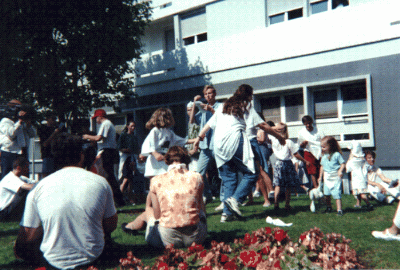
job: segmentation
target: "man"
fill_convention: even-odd
[[[56,119],[55,115],[50,113],[46,117],[47,123],[39,128],[39,132],[40,144],[41,148],[41,152],[43,163],[42,176],[43,178],[49,175],[55,171],[54,159],[51,153],[51,141],[60,131],[61,126],[59,127],[56,126]]]
[[[209,183],[207,177],[207,171],[215,160],[213,152],[213,131],[210,129],[207,133],[203,141],[200,142],[199,147],[201,151],[199,156],[198,163],[197,171],[201,174],[204,180],[204,193],[203,195],[208,203],[212,200],[212,195]],[[201,111],[194,115],[194,110],[192,110],[190,117],[190,123],[196,123],[200,125],[200,130],[202,130],[204,126],[212,116],[217,108],[222,104],[216,101],[216,91],[214,87],[210,85],[206,85],[203,90],[204,97],[208,104],[201,104],[202,111]],[[202,96],[198,95],[194,98],[194,103],[198,103]]]
[[[23,202],[27,195],[29,191],[33,188],[35,184],[25,176],[29,174],[29,161],[23,157],[18,157],[13,163],[13,170],[6,175],[0,183],[0,221],[10,217],[20,216],[23,211]]]
[[[96,123],[100,125],[100,126],[96,135],[83,134],[83,139],[95,142],[97,142],[97,156],[101,155],[103,167],[107,175],[106,178],[112,189],[116,203],[121,206],[125,205],[122,193],[119,188],[114,172],[114,164],[118,162],[119,157],[117,149],[116,131],[114,126],[111,121],[106,118],[106,112],[102,109],[97,109],[92,119],[96,119]]]
[[[6,105],[8,106],[7,113],[8,115],[0,121],[1,155],[1,167],[2,171],[1,175],[1,179],[3,178],[12,170],[13,163],[20,155],[26,156],[29,143],[29,138],[35,137],[35,131],[31,124],[34,115],[34,111],[32,107],[27,105],[23,105],[19,100],[12,100]]]
[[[319,166],[319,161],[321,157],[321,149],[320,140],[324,137],[324,133],[318,130],[316,126],[313,125],[314,122],[312,117],[308,115],[302,116],[302,121],[304,128],[299,131],[298,136],[298,141],[300,148],[304,148],[304,159],[310,163],[306,166],[308,175],[310,175],[312,180],[313,186],[314,188],[318,187],[317,179],[318,179]]]
[[[28,194],[24,214],[20,224],[20,228],[14,248],[16,257],[24,259],[32,263],[44,263],[59,269],[66,269],[83,268],[94,264],[95,260],[99,258],[105,246],[105,236],[109,235],[116,229],[118,218],[113,200],[112,191],[105,178],[83,169],[84,157],[82,147],[83,143],[80,137],[61,132],[52,142],[52,150],[55,160],[62,168],[40,181],[34,189]]]

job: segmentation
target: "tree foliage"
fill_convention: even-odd
[[[134,72],[130,63],[134,58],[139,58],[141,51],[140,37],[149,21],[150,12],[149,1],[125,0],[82,0],[78,1],[64,0],[3,0],[0,12],[0,95],[3,100],[17,98],[41,108],[45,108],[55,111],[59,116],[71,119],[86,115],[91,108],[112,104],[112,100],[124,98],[131,94],[132,81],[123,79],[125,75]]]

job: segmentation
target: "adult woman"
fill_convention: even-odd
[[[198,144],[204,137],[206,133],[210,128],[214,128],[214,153],[219,173],[223,183],[224,197],[224,209],[221,218],[221,222],[231,221],[234,215],[241,218],[241,213],[239,209],[239,203],[242,203],[251,190],[257,180],[259,171],[254,162],[254,156],[249,139],[246,134],[246,124],[251,122],[268,133],[279,139],[282,144],[286,144],[284,138],[275,132],[268,124],[261,120],[247,118],[249,117],[260,117],[255,113],[249,114],[249,110],[253,95],[253,90],[251,86],[243,84],[236,91],[233,96],[228,99],[216,112],[200,132],[195,144]],[[237,173],[238,170],[242,172],[243,176],[242,180],[238,184]]]
[[[204,204],[202,196],[204,185],[200,174],[192,171],[188,171],[187,167],[191,160],[186,150],[179,146],[172,146],[165,155],[165,162],[169,167],[166,173],[153,177],[150,184],[150,190],[146,204],[146,210],[132,222],[128,224],[122,224],[123,231],[133,234],[138,230],[146,228],[145,240],[151,245],[157,247],[164,247],[172,243],[175,248],[184,247],[188,247],[194,242],[199,244],[205,241],[207,229]]]
[[[144,177],[137,171],[135,154],[139,154],[140,150],[136,136],[134,134],[135,126],[135,122],[132,120],[130,120],[118,139],[117,146],[120,155],[119,172],[118,178],[121,179],[120,189],[122,193],[126,192],[127,196],[131,203],[135,203],[135,198],[132,193],[132,188],[137,196],[141,196],[144,192]]]

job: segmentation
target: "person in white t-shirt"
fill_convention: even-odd
[[[112,191],[105,178],[85,170],[82,167],[85,158],[82,148],[83,143],[80,137],[61,132],[52,142],[52,152],[57,163],[61,163],[61,169],[41,180],[28,195],[23,217],[20,223],[20,228],[14,248],[16,257],[23,259],[38,266],[53,267],[60,269],[81,269],[93,265],[103,252],[105,245],[105,239],[109,238],[112,231],[116,229],[118,218],[114,204]]]
[[[239,203],[242,203],[255,184],[258,178],[259,168],[255,166],[254,157],[250,142],[246,134],[246,127],[245,114],[248,113],[247,109],[253,97],[253,89],[250,85],[242,84],[236,91],[215,113],[200,132],[195,144],[196,146],[203,139],[210,128],[214,129],[214,153],[217,166],[222,182],[224,193],[224,209],[221,218],[221,222],[226,222],[232,220],[234,215],[239,218],[243,217],[239,208]],[[278,138],[281,143],[285,144],[284,138],[278,134],[266,123],[262,122],[257,125],[268,133]],[[239,183],[237,175],[239,170],[243,175],[242,179]]]
[[[106,178],[111,187],[113,191],[115,201],[117,205],[122,206],[126,204],[123,199],[123,195],[119,187],[114,171],[114,164],[118,163],[119,159],[119,155],[117,150],[116,131],[114,126],[111,121],[107,117],[106,112],[102,109],[97,109],[92,119],[96,119],[96,123],[100,125],[100,126],[96,135],[83,134],[82,138],[93,142],[97,142],[97,157],[101,156],[102,160],[103,167],[106,173]]]
[[[304,159],[310,163],[306,166],[307,172],[311,177],[312,182],[314,188],[319,187],[317,182],[320,164],[321,152],[321,144],[320,142],[325,135],[314,125],[314,121],[312,117],[308,115],[302,116],[302,122],[305,127],[299,131],[298,136],[298,143],[303,150],[304,148]]]
[[[13,170],[6,175],[0,182],[0,220],[3,220],[8,217],[15,216],[19,216],[23,211],[23,202],[26,197],[27,193],[35,186],[34,182],[23,175],[29,175],[29,162],[26,158],[22,157],[18,157],[13,163]]]

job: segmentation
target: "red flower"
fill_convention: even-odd
[[[245,246],[246,245],[250,245],[251,243],[251,238],[249,234],[247,232],[244,237]]]
[[[188,264],[185,262],[181,262],[178,266],[178,270],[187,270],[188,268]]]
[[[261,250],[262,254],[267,255],[270,253],[271,248],[268,246],[266,247],[265,247]]]
[[[286,238],[287,237],[287,233],[284,230],[280,229],[276,231],[274,235],[275,239],[280,242]]]
[[[220,258],[221,263],[224,263],[228,261],[229,259],[227,255],[223,254],[222,254]]]
[[[198,245],[194,243],[193,242],[192,246],[189,247],[189,251],[192,252],[202,251],[204,248],[201,244],[199,245]]]
[[[231,261],[230,261],[224,264],[224,265],[223,269],[230,270],[234,270],[238,269],[238,268],[233,260]]]
[[[205,250],[203,250],[200,254],[199,256],[202,258],[203,258],[207,255],[207,251]]]
[[[258,239],[255,235],[251,240],[251,244],[254,244],[258,242]]]
[[[40,268],[36,268],[35,270],[46,270],[46,267],[38,267]]]
[[[272,230],[270,227],[265,227],[266,233],[269,234],[273,231]]]
[[[204,266],[199,269],[200,270],[211,270],[213,269],[209,266]]]
[[[307,236],[306,234],[302,234],[301,236],[300,234],[300,239],[302,243],[304,240]]]
[[[249,250],[251,251],[244,251],[240,253],[240,258],[245,266],[255,268],[261,261],[261,256],[253,250]]]
[[[168,270],[168,264],[164,262],[160,262],[158,265],[157,270]]]
[[[281,269],[280,262],[280,260],[278,260],[274,263],[274,267],[280,269]]]

